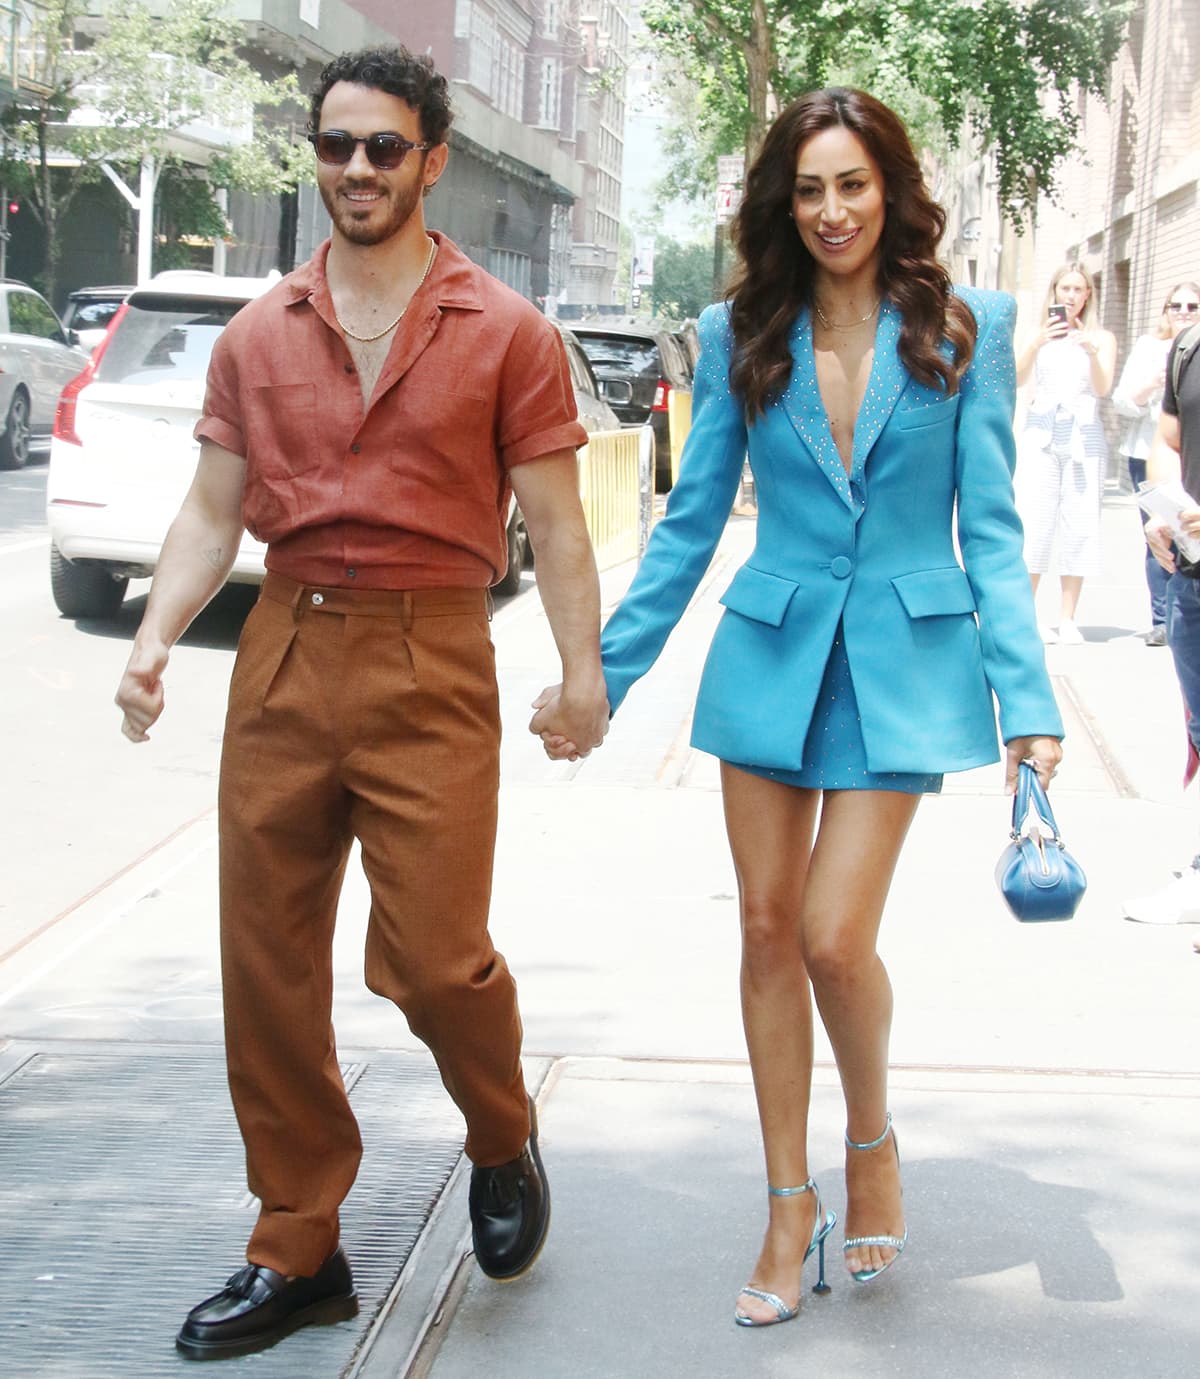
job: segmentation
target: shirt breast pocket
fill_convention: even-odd
[[[317,442],[317,388],[313,383],[265,384],[253,388],[245,426],[248,463],[268,479],[289,479],[317,467],[321,458],[321,451]]]

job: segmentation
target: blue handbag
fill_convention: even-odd
[[[1019,766],[1018,783],[1013,805],[1011,841],[998,860],[995,876],[1002,895],[1015,918],[1023,922],[1060,921],[1073,917],[1088,885],[1082,867],[1064,846],[1049,801],[1034,769],[1023,761]]]

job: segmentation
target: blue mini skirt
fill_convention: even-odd
[[[891,772],[881,773],[869,771],[859,712],[843,638],[843,626],[839,623],[821,684],[805,744],[802,766],[796,771],[732,762],[737,769],[798,788],[829,790],[880,790],[916,794],[938,794],[942,787],[943,775]]]

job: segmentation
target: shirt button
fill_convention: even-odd
[[[356,371],[353,365],[349,363],[344,365],[344,370],[346,374],[351,375]]]
[[[830,571],[833,576],[838,579],[843,579],[847,578],[851,571],[852,567],[851,561],[845,556],[838,556],[833,559],[830,565]]]
[[[314,606],[321,606],[324,602],[324,597],[321,593],[317,592],[312,594],[311,601]]]
[[[362,448],[359,443],[355,443],[350,446],[351,453],[356,454],[360,453]]]
[[[346,573],[349,578],[356,578],[356,569],[351,567],[352,568],[347,568]]]

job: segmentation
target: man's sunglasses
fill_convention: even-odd
[[[1200,311],[1200,302],[1190,302],[1170,301],[1167,306],[1168,310],[1176,314],[1194,314]]]
[[[354,136],[346,131],[333,129],[306,135],[307,139],[313,146],[317,157],[321,162],[332,165],[344,165],[350,162],[359,143],[364,145],[367,158],[375,168],[386,171],[394,170],[401,165],[410,150],[427,151],[435,146],[429,143],[414,143],[393,132],[379,132],[364,136]]]

